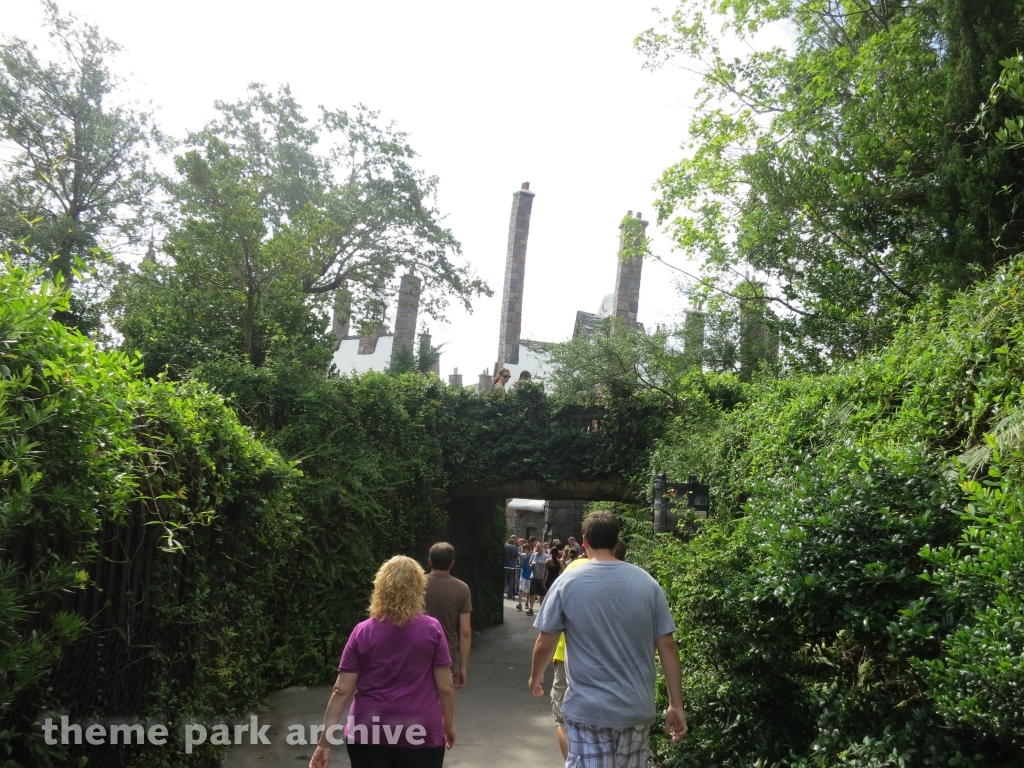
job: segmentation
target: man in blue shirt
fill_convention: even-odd
[[[568,571],[555,580],[541,607],[534,626],[540,631],[534,649],[529,686],[534,696],[543,696],[544,674],[563,630],[566,638],[565,671],[567,689],[560,707],[568,742],[567,763],[585,768],[647,768],[649,727],[655,718],[655,650],[660,658],[669,698],[664,727],[674,743],[685,737],[687,727],[682,704],[680,658],[674,638],[675,625],[664,593],[656,581],[642,569],[616,559],[614,554],[619,538],[619,522],[611,512],[603,510],[592,513],[583,524],[583,545],[590,559],[587,567]]]

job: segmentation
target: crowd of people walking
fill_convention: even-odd
[[[504,553],[505,589],[507,599],[518,600],[516,609],[522,612],[524,599],[526,603],[526,615],[531,616],[535,615],[533,608],[535,603],[539,606],[556,579],[568,564],[580,557],[580,549],[572,536],[564,546],[557,538],[550,542],[542,542],[533,537],[528,539],[511,536],[506,544]]]
[[[649,574],[628,562],[617,518],[609,511],[592,512],[583,523],[582,546],[571,536],[566,544],[511,537],[505,547],[506,597],[516,601],[516,611],[535,617],[536,637],[527,687],[534,696],[543,697],[546,668],[553,664],[553,680],[549,691],[556,737],[567,768],[647,768],[649,729],[655,718],[655,652],[659,657],[669,697],[664,728],[674,743],[686,736],[687,728],[682,702],[679,652],[673,636],[675,626],[663,590]],[[344,649],[310,768],[329,768],[332,745],[346,744],[352,768],[441,768],[446,750],[455,745],[455,691],[466,685],[472,636],[470,589],[451,574],[456,554],[452,545],[441,541],[429,549],[428,573],[413,559],[397,555],[383,564],[376,575],[367,619],[354,627]]]

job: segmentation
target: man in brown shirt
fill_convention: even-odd
[[[452,672],[455,688],[465,686],[472,635],[471,624],[471,597],[468,584],[450,575],[455,553],[454,547],[446,542],[439,542],[430,547],[428,560],[431,570],[427,577],[425,601],[425,612],[439,621],[444,631],[452,661]]]

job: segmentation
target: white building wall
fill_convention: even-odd
[[[542,383],[553,370],[549,357],[546,352],[529,349],[520,343],[519,365],[507,364],[503,365],[510,370],[511,376],[509,387],[517,380],[521,371],[525,370],[530,372],[532,383]]]
[[[358,338],[343,339],[333,358],[333,362],[339,374],[346,375],[354,373],[358,374],[370,371],[384,372],[390,365],[394,337],[390,335],[382,335],[378,340],[373,354],[365,355],[357,354],[360,342]]]

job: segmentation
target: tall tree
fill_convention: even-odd
[[[370,316],[386,293],[397,289],[397,276],[413,268],[423,281],[424,311],[439,318],[452,297],[469,307],[471,298],[490,289],[456,261],[461,246],[443,223],[433,201],[438,180],[413,167],[414,153],[402,132],[379,124],[377,115],[361,106],[350,112],[323,110],[315,123],[308,120],[286,86],[274,93],[261,85],[252,85],[247,98],[235,103],[217,103],[220,117],[186,139],[183,153],[175,158],[176,177],[167,184],[174,206],[164,250],[172,260],[173,275],[149,266],[129,279],[139,284],[128,293],[158,296],[176,286],[189,292],[207,308],[205,327],[195,331],[211,339],[211,346],[233,348],[258,365],[283,314],[293,318],[321,310],[340,286],[347,285],[356,315]],[[146,346],[133,329],[148,328],[150,335],[176,332],[173,328],[157,329],[136,317],[150,305],[171,303],[167,297],[156,302],[132,301],[119,323],[129,343]],[[306,334],[311,322],[289,322],[296,333]]]
[[[43,2],[46,27],[60,57],[56,61],[40,61],[36,48],[20,38],[9,38],[0,45],[0,139],[11,149],[0,177],[0,246],[17,257],[47,265],[51,274],[61,274],[73,291],[72,310],[61,315],[64,321],[87,327],[95,323],[94,310],[80,288],[76,290],[76,260],[91,268],[101,263],[95,249],[111,250],[138,240],[147,223],[145,214],[155,183],[148,164],[151,150],[162,143],[151,113],[117,98],[122,81],[111,72],[109,61],[121,48],[101,35],[96,27],[68,14],[62,15],[55,2]]]
[[[948,292],[968,285],[1024,243],[1024,233],[1002,188],[1020,177],[1001,148],[970,127],[976,112],[1000,72],[999,60],[1014,54],[1024,36],[1024,4],[1019,0],[909,0],[766,0],[700,0],[683,4],[660,28],[641,35],[637,42],[653,66],[678,58],[695,64],[703,76],[697,113],[692,121],[687,156],[665,171],[660,181],[659,221],[668,224],[680,249],[705,265],[705,279],[697,287],[712,300],[717,288],[730,288],[749,267],[768,278],[795,357],[813,365],[850,357],[889,339],[898,316],[930,291]],[[765,47],[764,39],[783,39],[792,32],[792,44]],[[733,56],[726,39],[743,53]]]

